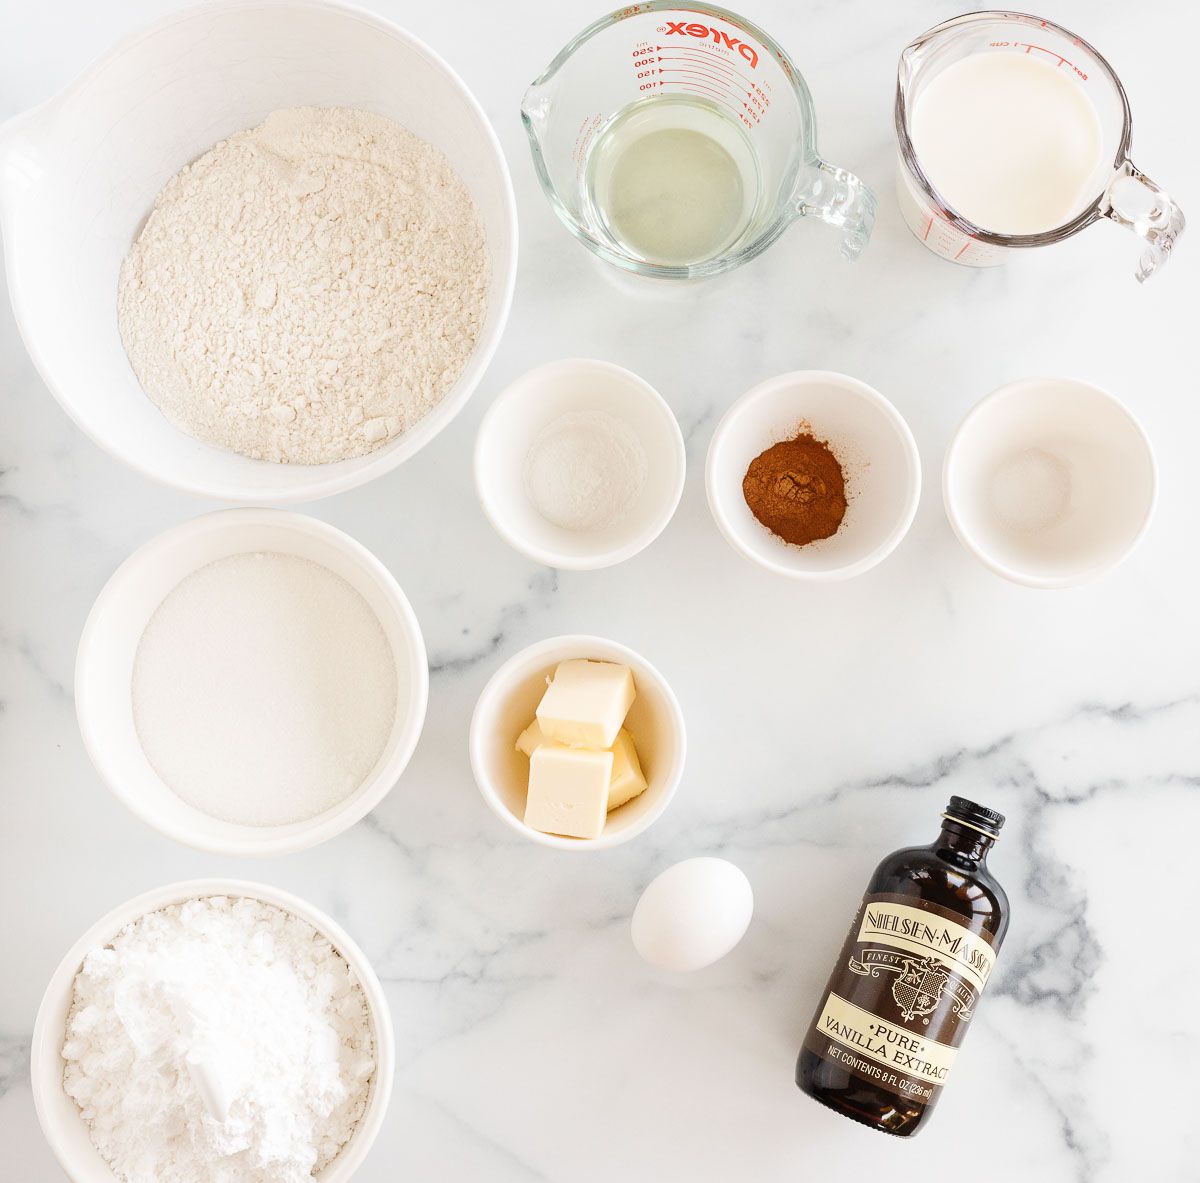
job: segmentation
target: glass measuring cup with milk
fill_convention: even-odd
[[[813,217],[841,231],[843,255],[853,259],[864,249],[874,222],[875,198],[857,177],[824,161],[817,153],[815,117],[811,95],[795,66],[772,37],[738,15],[704,3],[681,7],[669,0],[630,5],[595,22],[566,45],[525,93],[521,110],[539,180],[555,212],[575,236],[602,259],[634,274],[669,279],[697,278],[726,272],[764,251],[796,218]]]
[[[996,11],[966,14],[942,23],[911,42],[900,55],[894,119],[899,143],[898,199],[908,226],[926,246],[940,256],[968,266],[990,266],[1006,262],[1014,250],[1057,243],[1103,217],[1130,228],[1145,242],[1136,277],[1142,282],[1166,261],[1186,222],[1178,205],[1130,161],[1131,119],[1127,95],[1111,67],[1089,43],[1053,23],[1024,14]]]

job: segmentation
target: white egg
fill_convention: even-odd
[[[706,967],[728,954],[740,941],[748,927],[753,911],[753,893],[748,879],[740,869],[728,861],[713,857],[699,857],[681,861],[659,874],[645,889],[634,911],[631,923],[632,942],[643,959],[657,968],[675,972],[690,972]]]

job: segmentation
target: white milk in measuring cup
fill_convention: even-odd
[[[1106,61],[1084,41],[1050,23],[1017,13],[973,13],[944,23],[910,44],[901,56],[896,103],[896,125],[900,151],[897,190],[902,213],[912,232],[935,254],[962,264],[987,267],[1007,261],[1013,250],[1058,242],[1103,216],[1134,229],[1147,244],[1137,276],[1143,280],[1165,261],[1185,223],[1181,210],[1129,161],[1130,121],[1126,94]]]

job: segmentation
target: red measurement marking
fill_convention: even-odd
[[[1073,63],[1058,53],[1045,47],[1028,43],[1015,42],[1014,47],[1019,48],[1024,47],[1027,55],[1035,50],[1057,60],[1058,67],[1066,66],[1078,75],[1081,80],[1087,81],[1087,74]]]
[[[926,227],[922,237],[923,242],[927,240],[932,228],[934,221],[933,215],[931,214],[928,219]]]
[[[729,92],[719,91],[696,82],[680,80],[680,81],[663,80],[660,85],[665,87],[672,85],[702,92],[720,100],[728,105],[729,101]]]
[[[682,54],[689,55],[690,60],[702,60],[709,64],[726,70],[740,78],[749,85],[757,89],[762,89],[754,80],[729,64],[726,60],[710,50],[694,50],[678,47],[675,55],[664,55],[658,60],[678,60],[677,55]]]
[[[735,95],[740,99],[740,92],[736,85],[718,76],[710,75],[699,71],[677,70],[659,72],[662,73],[669,73],[681,75],[686,82],[701,82],[715,89],[725,88],[726,93]]]
[[[729,111],[731,115],[750,128],[754,125],[732,103],[727,93],[718,92],[696,83],[685,81],[674,82],[674,81],[665,80],[658,85],[663,87],[670,86],[682,87],[694,93],[702,94],[714,100],[717,106],[722,106]]]
[[[720,77],[720,74],[707,74],[700,70],[660,70],[659,74],[685,74],[690,78],[702,78],[704,82],[711,83],[715,86],[724,86],[733,91],[737,91],[738,87],[726,79]]]
[[[659,74],[686,74],[704,78],[732,89],[741,89],[722,76],[709,73],[703,70],[684,67],[685,68],[667,68],[658,70]]]
[[[973,240],[968,240],[960,250],[959,250],[954,257],[956,261],[960,257],[973,245]]]
[[[742,106],[754,114],[757,122],[759,114],[758,107],[765,111],[767,100],[757,98],[752,92],[744,92],[747,98],[757,105],[754,107],[740,98],[742,91],[735,83],[720,76],[712,75],[700,70],[682,69],[661,69],[660,74],[678,74],[687,76],[689,82],[699,79],[719,87],[724,87],[737,96]]]

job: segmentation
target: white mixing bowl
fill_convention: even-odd
[[[54,972],[39,1007],[32,1038],[31,1083],[38,1120],[49,1145],[72,1183],[115,1183],[116,1176],[96,1150],[76,1105],[63,1089],[64,1060],[60,1057],[76,977],[86,953],[111,941],[125,925],[150,912],[189,899],[220,895],[251,898],[272,904],[303,919],[324,935],[352,968],[364,990],[375,1047],[376,1066],[365,1113],[342,1152],[316,1177],[320,1183],[346,1183],[362,1164],[383,1123],[392,1092],[395,1062],[394,1033],[385,993],[366,956],[345,931],[329,917],[300,898],[267,885],[237,880],[203,879],[166,885],[133,898],[101,918],[73,945]]]
[[[104,449],[146,475],[189,492],[230,500],[274,504],[317,498],[356,486],[392,469],[428,443],[461,410],[496,350],[508,314],[516,271],[517,223],[510,177],[497,139],[483,112],[458,76],[423,43],[386,21],[355,8],[310,0],[252,0],[248,3],[205,5],[168,16],[115,47],[60,95],[0,126],[0,212],[13,310],[27,347],[45,382],[74,421]],[[223,138],[259,123],[275,109],[302,105],[366,109],[394,119],[443,151],[472,193],[485,226],[492,267],[486,319],[474,352],[458,380],[434,410],[408,432],[368,455],[330,464],[303,466],[258,461],[196,441],[168,422],[143,391],[129,364],[117,328],[116,301],[119,267],[164,184],[182,167]]]
[[[258,857],[290,853],[316,845],[346,830],[379,804],[396,783],[415,750],[423,725],[428,697],[428,664],[419,624],[407,598],[387,568],[363,546],[334,527],[301,514],[269,509],[237,508],[203,515],[167,530],[137,549],[110,578],[93,606],[80,639],[75,670],[75,704],[81,735],[93,764],[115,796],[143,821],[175,840],[212,853]],[[251,826],[211,817],[183,800],[166,785],[147,759],[136,732],[131,689],[136,650],[147,624],[165,597],[187,576],[220,558],[257,551],[291,554],[319,564],[348,582],[372,608],[390,645],[398,678],[395,717],[391,734],[374,768],[348,797],[312,818],[283,825]]]

